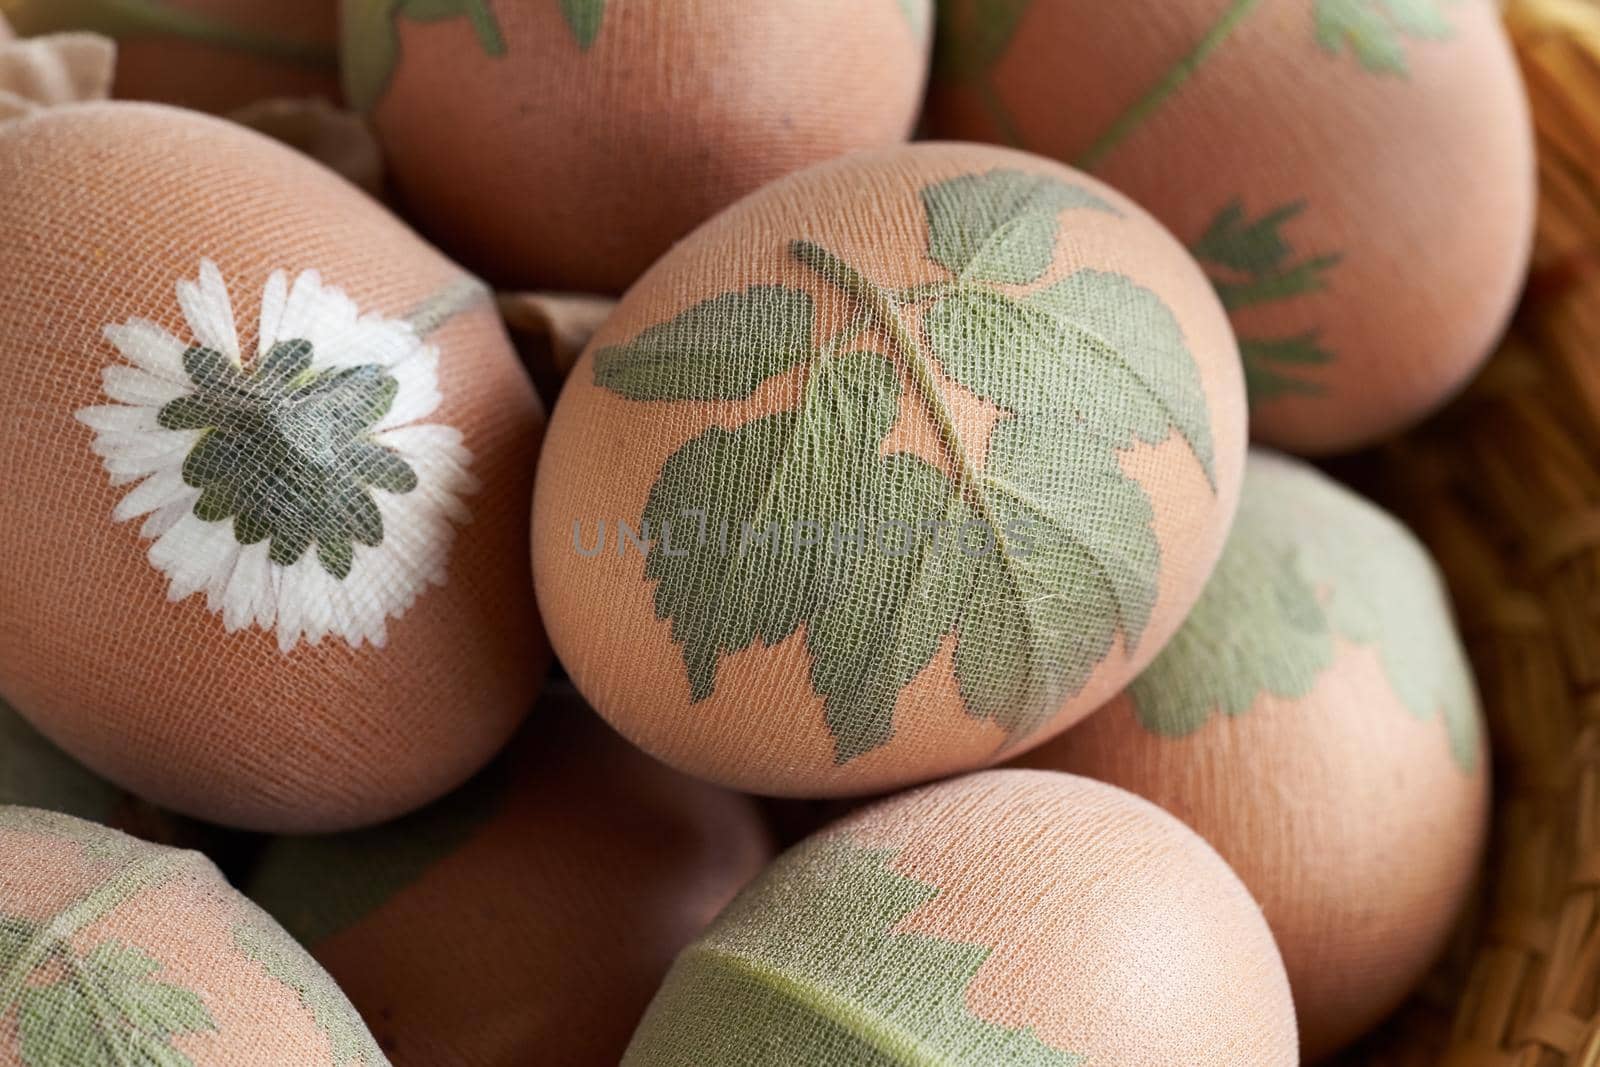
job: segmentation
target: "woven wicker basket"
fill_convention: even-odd
[[[1540,209],[1532,276],[1511,334],[1475,384],[1444,413],[1404,439],[1341,470],[1406,518],[1433,549],[1449,579],[1489,716],[1496,761],[1496,822],[1479,905],[1463,924],[1456,946],[1407,1007],[1382,1030],[1338,1060],[1342,1065],[1474,1067],[1600,1067],[1600,0],[1508,0],[1505,14],[1528,81],[1540,146]]]

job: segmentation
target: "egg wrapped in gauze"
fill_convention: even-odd
[[[768,836],[753,801],[685,778],[642,755],[611,732],[570,694],[547,695],[508,752],[460,791],[431,808],[389,825],[349,835],[281,839],[268,846],[252,880],[249,893],[304,943],[348,992],[397,1066],[457,1063],[512,1067],[528,1064],[614,1064],[672,960],[771,856]]]
[[[1218,848],[1262,905],[1289,968],[1307,1059],[1327,1053],[1368,1028],[1403,998],[1441,947],[1474,879],[1485,830],[1488,769],[1473,684],[1433,564],[1411,535],[1388,515],[1305,465],[1259,452],[1249,458],[1239,515],[1221,562],[1185,627],[1124,695],[1082,725],[1023,758],[1027,764],[1097,777],[1141,794],[1182,818]]]
[[[815,796],[874,792],[988,764],[1063,729],[1118,692],[1178,626],[1218,555],[1236,500],[1245,436],[1243,391],[1235,347],[1220,304],[1182,248],[1131,202],[1093,180],[1038,157],[982,146],[919,145],[853,156],[797,174],[745,199],[681,243],[627,294],[576,365],[559,400],[535,493],[535,584],[558,654],[585,697],[628,738],[684,771],[750,791]]]
[[[320,97],[338,100],[337,9],[334,0],[0,0],[0,11],[23,36],[88,30],[118,41],[115,97],[152,101],[222,113],[265,99],[281,97]]]
[[[626,0],[457,0],[449,4],[343,0],[343,55],[346,90],[353,107],[370,112],[399,188],[426,232],[502,287],[621,291],[684,234],[734,200],[790,172],[850,151],[906,140],[921,105],[931,36],[931,0],[701,0],[689,4]]]
[[[779,1065],[914,1067],[923,1064],[1156,1067],[1210,1063],[1286,1067],[1297,1064],[1295,1024],[1284,968],[1259,910],[1233,873],[1202,840],[1163,811],[1121,790],[1074,776],[1011,770],[979,773],[896,797],[858,813],[794,847],[763,873],[675,963],[623,1059],[624,1067],[769,1067]]]
[[[112,103],[59,108],[0,126],[0,351],[0,483],[7,489],[0,531],[0,691],[42,732],[105,778],[168,808],[237,827],[320,831],[377,822],[432,800],[465,780],[503,744],[534,700],[547,660],[528,581],[526,509],[543,413],[482,288],[353,187],[270,140],[220,120],[157,105]]]
[[[1014,144],[1085,168],[1142,203],[1194,251],[1230,309],[1250,382],[1253,436],[1260,441],[1312,455],[1352,448],[1403,427],[1437,406],[1472,374],[1491,349],[1515,302],[1529,253],[1534,209],[1534,162],[1527,104],[1496,3],[1474,0],[944,0],[929,123],[936,136]]]
[[[334,980],[270,918],[229,886],[217,869],[201,854],[150,845],[93,823],[30,808],[0,807],[0,1062],[28,1067],[73,1064],[202,1065],[212,1067],[385,1067],[389,1063]]]

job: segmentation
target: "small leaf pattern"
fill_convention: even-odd
[[[581,50],[587,51],[598,36],[604,20],[606,0],[560,0],[562,13]]]
[[[659,617],[671,620],[696,703],[713,695],[721,657],[755,644],[771,646],[804,629],[814,690],[821,696],[840,764],[888,743],[898,694],[931,660],[946,635],[956,634],[955,671],[967,712],[1024,738],[1082,686],[1118,636],[1136,646],[1154,604],[1161,564],[1150,501],[1118,465],[1122,449],[1179,434],[1214,478],[1210,428],[1198,369],[1171,312],[1156,295],[1120,275],[1084,269],[1040,287],[1052,261],[1064,212],[1113,210],[1093,192],[1060,179],[998,169],[931,184],[921,191],[930,257],[949,277],[902,297],[811,241],[792,242],[792,256],[895,338],[888,353],[856,349],[859,324],[832,338],[816,338],[812,296],[785,286],[760,286],[715,296],[596,354],[595,384],[638,401],[738,400],[777,375],[806,370],[797,406],[729,429],[712,426],[668,458],[651,490],[640,525],[655,535],[646,567]],[[945,432],[958,478],[909,453],[881,453],[905,392],[904,371],[915,387],[913,398]],[[980,457],[959,438],[935,381],[939,371],[1005,411]],[[901,531],[900,551],[843,543],[808,552],[788,534],[806,523],[824,530]],[[924,535],[928,530],[978,532],[983,543]],[[924,308],[922,331],[913,330],[902,312],[908,302]],[[688,551],[710,530],[719,531],[717,550]]]
[[[748,1042],[782,1042],[782,1062],[831,1062],[888,1067],[910,1063],[986,1064],[995,1067],[1082,1067],[1083,1057],[1047,1045],[1029,1028],[1006,1027],[980,1018],[967,1006],[966,991],[992,949],[899,929],[902,920],[939,895],[939,888],[900,874],[893,866],[896,850],[860,846],[843,834],[803,843],[737,897],[699,940],[680,955],[624,1058],[624,1064],[748,1062]],[[892,980],[861,981],[863,974]]]
[[[1445,0],[1314,0],[1315,31],[1317,43],[1330,54],[1341,55],[1348,49],[1366,70],[1375,73],[1407,77],[1409,69],[1404,42],[1405,38],[1428,41],[1448,40],[1455,34],[1444,8]]]
[[[1418,719],[1443,718],[1454,760],[1466,772],[1475,769],[1481,744],[1476,694],[1436,571],[1425,552],[1398,521],[1313,470],[1282,460],[1251,456],[1235,526],[1211,580],[1184,625],[1129,690],[1136,713],[1145,728],[1166,736],[1185,736],[1202,727],[1214,714],[1245,715],[1264,694],[1291,701],[1307,696],[1336,658],[1336,640],[1377,648],[1386,679],[1403,705]]]
[[[489,0],[345,0],[342,16],[343,47],[342,64],[346,94],[353,109],[367,113],[375,108],[388,87],[399,59],[398,19],[405,18],[420,22],[433,22],[455,18],[467,18],[485,55],[497,58],[506,55],[506,43]]]
[[[1281,206],[1253,220],[1248,218],[1241,201],[1235,200],[1219,211],[1191,251],[1206,270],[1224,306],[1230,313],[1261,305],[1278,304],[1321,291],[1327,285],[1327,276],[1340,263],[1340,256],[1331,254],[1305,256],[1297,254],[1282,230],[1307,208],[1302,201]],[[1326,389],[1310,372],[1334,362],[1335,355],[1322,344],[1317,330],[1289,336],[1262,337],[1239,325],[1238,341],[1251,405],[1255,405],[1288,395],[1320,396]]]

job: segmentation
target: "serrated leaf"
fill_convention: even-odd
[[[109,940],[80,956],[63,941],[54,956],[65,973],[50,982],[26,986],[18,997],[16,1023],[20,1053],[25,1067],[79,1067],[86,1063],[140,1064],[149,1067],[194,1067],[188,1057],[171,1046],[173,1036],[216,1029],[204,1002],[195,994],[176,985],[154,980],[162,964],[138,948]]]
[[[1272,340],[1241,338],[1239,344],[1248,394],[1254,404],[1286,395],[1318,395],[1324,392],[1324,385],[1297,373],[1297,368],[1327,365],[1333,361],[1333,354],[1321,346],[1316,331],[1287,338]]]
[[[730,400],[746,398],[766,379],[784,373],[814,354],[812,298],[803,290],[767,285],[725,294],[697,304],[666,323],[648,328],[631,341],[599,349],[593,364],[596,384],[635,400]]]
[[[605,10],[605,0],[561,0],[562,13],[577,41],[581,50],[588,50],[598,35],[603,22]]]
[[[1060,225],[1059,214],[1070,209],[1088,209],[1115,214],[1115,208],[1082,186],[1013,170],[996,170],[981,174],[967,175],[927,186],[921,194],[929,225],[929,252],[932,259],[962,280],[1022,284],[1038,280],[1050,266]]]
[[[859,846],[845,836],[822,837],[801,845],[740,894],[703,936],[679,956],[623,1058],[624,1065],[750,1062],[752,1047],[771,1051],[770,1063],[847,1063],[855,1067],[901,1067],[909,1063],[983,1064],[987,1067],[1080,1067],[1083,1058],[1045,1044],[1031,1029],[1006,1026],[977,1016],[968,1005],[967,991],[992,949],[984,945],[951,941],[903,928],[905,918],[940,895],[937,887],[902,875],[891,866],[897,851]]]
[[[1409,73],[1403,38],[1407,36],[1427,40],[1443,40],[1453,36],[1453,29],[1437,0],[1317,0],[1314,10],[1316,39],[1325,50],[1336,55],[1348,48],[1368,71],[1405,76]]]
[[[387,1067],[388,1062],[357,1011],[329,974],[306,951],[265,915],[250,909],[240,920],[233,933],[233,941],[245,955],[259,964],[271,978],[294,992],[317,1026],[329,1038],[335,1067]]]
[[[485,54],[494,57],[505,55],[505,42],[488,0],[344,0],[341,10],[341,65],[344,91],[353,109],[363,113],[372,111],[386,92],[399,59],[398,18],[405,17],[422,23],[460,17],[469,19]]]
[[[712,426],[668,457],[640,521],[651,544],[645,575],[656,584],[656,608],[682,649],[692,701],[712,695],[721,658],[758,642],[772,646],[804,628],[813,688],[822,698],[841,764],[890,740],[896,700],[949,634],[956,636],[955,672],[967,711],[1024,737],[1081,687],[1120,634],[1128,648],[1138,644],[1158,590],[1160,554],[1144,489],[1119,466],[1123,449],[1181,435],[1214,480],[1209,418],[1199,373],[1174,317],[1155,294],[1118,275],[1085,270],[1021,298],[986,285],[1038,280],[1052,260],[1060,212],[1071,206],[1110,210],[1101,200],[1066,182],[1000,171],[943,181],[924,189],[930,256],[955,276],[906,299],[934,301],[924,317],[925,342],[910,333],[895,296],[812,241],[794,242],[791,252],[900,339],[891,359],[867,351],[832,357],[835,341],[812,349],[810,300],[780,289],[753,303],[750,289],[701,303],[597,358],[596,382],[635,398],[738,397],[803,362],[809,370],[798,406],[730,429]],[[918,383],[914,401],[945,427],[954,473],[907,454],[882,455],[883,443],[900,413],[903,375]],[[1004,411],[980,456],[960,437],[931,384],[941,372]],[[873,540],[884,530],[901,531],[905,551],[838,550],[836,530]],[[801,523],[830,540],[820,548],[799,543]]]

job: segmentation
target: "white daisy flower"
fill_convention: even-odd
[[[119,522],[141,519],[150,561],[167,576],[170,602],[202,593],[229,633],[252,626],[276,630],[282,652],[335,634],[354,646],[385,644],[387,618],[402,616],[429,583],[443,585],[456,525],[471,520],[462,498],[478,489],[460,433],[450,426],[423,421],[439,407],[438,350],[422,338],[480,288],[454,289],[407,321],[362,314],[345,293],[306,270],[290,284],[285,272],[273,272],[262,295],[256,352],[248,362],[243,358],[231,298],[216,264],[203,260],[197,281],[179,281],[176,294],[193,338],[185,342],[143,318],[105,327],[104,335],[125,361],[103,369],[103,390],[112,403],[84,408],[75,417],[95,432],[93,447],[115,485],[132,485],[112,515]]]

